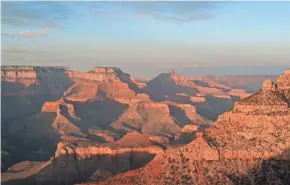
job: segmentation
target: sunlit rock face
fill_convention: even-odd
[[[222,148],[226,150],[243,150],[245,155],[251,156],[251,152],[256,153],[252,156],[269,157],[277,156],[290,145],[290,140],[289,138],[290,134],[289,130],[290,126],[290,111],[287,99],[279,86],[270,80],[265,80],[260,90],[256,93],[236,103],[233,109],[221,115],[213,126],[207,130],[206,135],[218,148]]]
[[[288,90],[285,86],[285,79],[280,85],[266,79],[260,91],[251,96],[244,89],[236,89],[218,82],[213,79],[199,80],[190,79],[174,72],[164,73],[149,81],[139,81],[117,68],[111,67],[97,67],[87,72],[77,72],[64,67],[27,67],[7,66],[2,68],[2,84],[4,88],[2,92],[2,111],[6,114],[2,125],[3,135],[3,158],[6,172],[2,179],[20,184],[27,181],[31,184],[70,184],[84,182],[96,174],[102,179],[130,170],[141,169],[124,174],[126,179],[131,173],[135,179],[128,181],[132,184],[206,184],[216,184],[216,181],[196,180],[202,177],[202,173],[208,174],[207,169],[217,176],[219,172],[212,168],[211,163],[218,169],[222,166],[222,177],[228,180],[223,182],[232,182],[224,171],[237,171],[241,168],[245,174],[248,169],[254,167],[262,159],[289,159],[289,153],[282,151],[289,146],[289,107],[287,103],[287,94]],[[213,120],[220,115],[213,127],[209,128],[212,122],[200,115],[203,111],[207,111],[205,116],[214,114]],[[122,173],[104,183],[117,184],[124,178]],[[239,98],[249,96],[235,104]],[[28,162],[33,160],[46,161],[44,162]],[[8,162],[16,157],[22,156],[14,161]],[[176,171],[174,178],[170,176]],[[246,160],[254,162],[245,163]]]
[[[248,97],[243,99],[239,102],[236,103],[234,108],[232,109],[237,112],[241,112],[253,114],[267,114],[265,113],[272,114],[276,113],[275,114],[281,113],[282,114],[289,109],[287,99],[284,93],[279,87],[278,85],[274,83],[269,79],[265,80],[262,86],[261,90],[260,90],[256,93]]]
[[[265,80],[258,92],[236,103],[232,109],[220,115],[215,123],[203,133],[196,133],[196,137],[189,143],[184,146],[169,148],[163,153],[157,155],[152,162],[145,167],[128,173],[118,175],[108,179],[98,184],[110,184],[118,182],[122,184],[216,184],[220,183],[225,184],[286,184],[289,182],[290,168],[290,110],[287,97],[287,93],[289,89],[286,84],[287,70],[282,76],[282,80],[277,80],[277,85],[270,80]],[[276,173],[274,169],[279,169],[280,171]],[[183,131],[187,130],[185,126]]]
[[[40,182],[46,184],[61,184],[65,183],[69,184],[73,184],[73,182],[82,182],[90,177],[95,171],[106,171],[111,173],[110,176],[116,173],[127,171],[142,167],[153,159],[156,154],[164,152],[164,149],[147,137],[138,132],[134,131],[125,135],[120,140],[105,144],[96,143],[96,142],[82,140],[74,141],[72,140],[59,142],[54,156],[49,161],[41,163],[35,163],[25,162],[12,166],[3,176],[1,181],[5,183],[11,179],[15,179],[15,182],[21,182],[23,183],[27,181],[31,184],[39,184]],[[19,168],[23,171],[18,172]],[[26,166],[31,164],[31,166]]]
[[[289,69],[285,71],[282,75],[278,77],[277,82],[277,83],[279,87],[279,88],[283,90],[287,98],[290,99],[290,89],[289,91],[290,87],[290,69]]]

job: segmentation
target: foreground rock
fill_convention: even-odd
[[[88,141],[64,141],[59,143],[54,157],[50,160],[46,162],[40,163],[23,162],[13,166],[6,172],[2,174],[2,183],[7,184],[17,184],[21,183],[38,184],[70,184],[73,182],[81,182],[88,179],[92,174],[94,177],[94,172],[102,173],[106,170],[106,174],[110,176],[116,173],[130,170],[142,167],[143,166],[152,160],[155,155],[164,151],[162,147],[153,142],[147,137],[135,131],[126,135],[118,141],[103,145],[99,143]]]

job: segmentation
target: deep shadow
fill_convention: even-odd
[[[186,114],[185,111],[177,107],[169,105],[169,110],[171,115],[176,119],[179,124],[182,124],[179,126],[183,126],[187,124],[191,123],[191,121]]]
[[[56,149],[57,144],[60,140],[59,134],[55,132],[51,125],[56,115],[53,113],[41,113],[36,117],[32,116],[24,118],[18,121],[18,120],[9,123],[14,125],[17,124],[18,132],[11,134],[6,130],[2,130],[2,137],[1,139],[2,149],[10,154],[7,156],[2,156],[2,170],[5,171],[10,166],[19,162],[27,160],[32,161],[44,161],[48,160],[52,156],[53,156]],[[37,132],[34,131],[37,130]]]
[[[130,74],[125,73],[118,69],[117,71],[119,75],[123,75],[122,76],[120,79],[122,82],[127,83],[130,89],[131,89],[136,93],[143,93],[142,89],[139,88],[130,78]]]
[[[194,88],[191,88],[183,86],[177,85],[174,81],[170,76],[170,74],[166,73],[162,73],[164,74],[161,74],[147,83],[149,84],[144,88],[143,87],[144,92],[148,93],[153,101],[162,101],[167,99],[166,96],[169,96],[174,95],[177,93],[183,93],[187,94],[191,96],[195,96],[197,92],[196,91]]]
[[[1,81],[1,129],[2,139],[6,142],[2,144],[2,148],[9,153],[9,157],[5,156],[1,157],[3,164],[1,167],[2,170],[5,170],[11,165],[24,160],[47,160],[49,156],[54,155],[50,151],[55,150],[55,146],[57,141],[57,135],[51,127],[52,122],[55,116],[48,114],[42,114],[41,109],[45,101],[55,101],[62,97],[64,91],[73,83],[66,74],[66,70],[62,68],[44,67],[36,67],[36,84],[34,79],[27,78],[24,80],[29,80],[33,83],[25,87],[21,82],[13,82]],[[51,137],[41,137],[32,142],[24,134],[29,131],[31,126],[34,127],[38,124],[41,127],[50,125],[51,131]],[[11,134],[7,131],[16,125],[15,124],[19,125],[20,134]],[[37,153],[37,147],[49,147],[44,151],[48,154],[43,154]],[[35,134],[30,133],[31,136]]]
[[[229,174],[228,176],[232,181],[235,185],[242,185],[240,184],[251,185],[253,184],[258,185],[266,185],[275,184],[284,185],[288,185],[290,182],[290,161],[289,157],[290,151],[289,149],[284,151],[281,155],[273,157],[273,159],[267,160],[264,159],[259,162],[255,167],[249,170],[248,171],[246,175],[242,175],[233,173],[234,174]],[[278,159],[282,156],[288,156],[288,159],[280,160]]]
[[[124,122],[122,122],[122,125],[126,128],[130,129],[132,131],[136,130],[137,131],[141,133],[142,133],[142,127],[138,128]]]
[[[112,172],[112,174],[116,174],[121,172],[125,172],[129,170],[133,170],[141,167],[149,163],[153,159],[155,155],[144,152],[130,152],[116,155],[101,155],[91,156],[90,158],[81,160],[82,159],[76,160],[75,156],[64,156],[53,160],[50,165],[41,170],[40,172],[24,179],[13,180],[2,182],[5,185],[40,185],[52,185],[50,184],[59,185],[63,185],[79,183],[88,181],[91,175],[98,170],[104,170]],[[43,181],[39,181],[42,177],[47,179]]]
[[[214,96],[209,95],[207,96],[206,97],[206,102],[197,103],[193,103],[197,110],[197,113],[209,120],[214,121],[218,118],[218,116],[227,111],[231,109],[234,105],[235,101],[231,99],[219,98],[214,97]]]
[[[123,114],[128,107],[128,106],[109,99],[105,98],[100,100],[97,99],[81,103],[82,102],[77,102],[73,103],[75,108],[75,114],[83,120],[90,121],[88,122],[94,123],[98,126],[103,128],[107,128],[110,124],[116,120],[119,116]]]

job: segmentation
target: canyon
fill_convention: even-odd
[[[169,148],[163,153],[158,155],[146,166],[137,170],[117,175],[99,183],[90,182],[85,184],[113,184],[117,182],[120,184],[288,184],[290,173],[290,153],[289,149],[290,145],[290,113],[287,84],[289,79],[289,70],[286,70],[282,76],[278,77],[277,84],[270,79],[265,80],[262,85],[260,90],[252,95],[237,102],[233,108],[225,113],[221,114],[213,125],[204,132],[200,132],[196,133],[196,137],[189,143],[183,146]]]
[[[66,67],[50,66],[44,67],[22,66],[1,66],[2,126],[1,175],[3,184],[70,184],[86,182],[90,184],[178,184],[194,183],[211,182],[203,175],[205,169],[215,174],[221,174],[222,182],[233,183],[226,172],[231,166],[233,174],[240,178],[242,174],[234,174],[238,169],[233,166],[243,165],[242,175],[252,168],[265,161],[265,165],[276,165],[284,169],[289,163],[289,136],[290,122],[289,105],[290,73],[288,69],[277,79],[277,83],[272,82],[272,78],[263,82],[260,76],[255,80],[247,80],[238,84],[224,77],[214,78],[209,76],[199,77],[186,77],[174,72],[164,73],[148,81],[138,80],[116,67],[96,67],[87,72],[73,71]],[[247,91],[245,81],[262,87],[254,94]],[[276,164],[269,162],[274,158],[279,160]],[[218,167],[222,165],[219,170],[212,168],[211,164]],[[176,170],[183,167],[184,172]],[[209,180],[216,180],[212,176]],[[191,172],[185,174],[186,170]]]

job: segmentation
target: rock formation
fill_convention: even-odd
[[[217,116],[233,106],[234,101],[237,99],[246,97],[251,95],[241,89],[234,89],[211,79],[206,79],[203,81],[193,78],[180,75],[174,72],[161,74],[149,81],[144,89],[144,91],[148,93],[153,100],[158,101],[164,101],[168,100],[180,103],[187,104],[191,104],[195,106],[200,114],[206,118],[212,120],[216,120]],[[224,106],[224,109],[219,109]]]
[[[32,167],[26,167],[22,169],[26,163],[20,163],[10,168],[6,173],[2,174],[2,182],[4,183],[12,179],[16,181],[19,180],[22,182],[28,182],[31,184],[37,184],[41,183],[48,184],[60,184],[67,183],[71,184],[72,182],[81,181],[88,178],[87,176],[97,171],[106,171],[113,173],[125,171],[138,168],[144,165],[154,158],[153,157],[159,153],[163,153],[163,148],[154,143],[147,137],[135,131],[126,135],[118,141],[102,145],[98,143],[89,141],[63,141],[58,144],[55,156],[45,163],[38,163]],[[11,174],[11,172],[15,172],[15,174]]]
[[[164,153],[158,155],[146,166],[140,169],[123,174],[120,174],[99,184],[113,184],[117,182],[120,184],[219,184],[286,184],[289,182],[290,168],[290,108],[288,103],[289,99],[285,96],[284,91],[288,92],[287,88],[283,89],[285,81],[285,78],[280,89],[280,83],[276,84],[269,80],[265,80],[260,91],[236,103],[234,108],[223,114],[219,118],[205,133],[196,133],[196,138],[185,146],[168,148]]]
[[[144,170],[158,164],[155,172],[159,175],[159,167],[164,169],[164,173],[171,167],[166,164],[162,167],[161,162],[173,158],[182,162],[187,159],[195,161],[218,161],[222,158],[235,161],[247,156],[251,159],[258,159],[262,156],[266,158],[278,155],[287,143],[277,144],[278,140],[285,140],[288,136],[288,132],[278,130],[287,128],[287,123],[289,108],[287,102],[288,93],[287,84],[288,72],[283,75],[277,86],[269,81],[265,82],[261,91],[235,104],[233,109],[219,117],[217,123],[204,134],[202,134],[212,123],[203,116],[213,115],[212,120],[234,104],[238,98],[250,95],[244,91],[222,84],[214,79],[200,80],[190,79],[174,72],[162,74],[149,81],[136,80],[130,75],[117,68],[109,67],[94,68],[88,72],[81,72],[73,71],[65,67],[36,67],[2,66],[1,72],[2,80],[2,125],[2,169],[8,171],[1,176],[6,184],[38,184],[63,184],[83,181],[103,174],[106,178],[117,173],[142,167],[158,155]],[[250,141],[242,139],[252,137],[246,130],[255,135],[262,129],[267,129],[264,140],[257,138],[253,141],[263,143],[262,149],[268,147],[267,151],[262,153],[253,149]],[[239,140],[248,144],[249,148],[229,142]],[[279,123],[274,124],[271,116],[275,116]],[[144,184],[155,184],[154,178]],[[45,161],[47,162],[22,162],[27,161]],[[253,129],[253,123],[258,126]],[[234,131],[238,126],[239,132]],[[286,154],[279,156],[285,158]],[[250,155],[247,150],[252,150]],[[184,157],[180,157],[180,151]]]
[[[283,90],[287,98],[290,99],[290,90],[289,92],[290,86],[290,69],[289,69],[285,71],[283,75],[279,76],[278,80],[277,78],[277,83],[280,89]]]
[[[177,137],[178,134],[181,130],[184,125],[189,124],[201,125],[208,128],[211,122],[197,114],[194,106],[187,104],[180,104],[168,101],[164,102],[148,102],[138,103],[133,105],[128,108],[126,112],[119,117],[116,121],[111,124],[111,127],[117,130],[122,130],[126,131],[139,130],[146,134],[153,136],[161,136],[166,137],[171,140]]]

